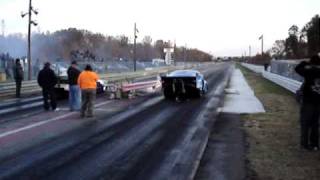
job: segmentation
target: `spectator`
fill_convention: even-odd
[[[81,118],[85,117],[86,114],[88,118],[89,117],[93,117],[93,102],[96,96],[97,81],[99,77],[98,76],[94,71],[93,73],[92,67],[88,64],[86,66],[84,71],[80,73],[78,80],[78,83],[80,87],[82,95],[82,100],[81,115],[80,113]]]
[[[24,78],[24,74],[22,66],[20,62],[20,59],[16,59],[16,60],[13,72],[14,72],[14,77],[16,84],[16,97],[19,98],[20,98],[21,87],[22,81]]]
[[[69,101],[70,111],[79,110],[80,110],[81,102],[81,92],[78,84],[77,83],[78,78],[81,72],[78,70],[76,61],[72,61],[71,66],[67,69],[69,88]]]
[[[38,83],[42,89],[44,104],[44,109],[46,110],[50,110],[49,101],[50,100],[51,109],[55,111],[59,109],[57,109],[56,97],[54,88],[57,83],[57,78],[54,72],[50,67],[50,63],[48,62],[46,62],[43,69],[39,72],[38,77]]]
[[[269,63],[264,63],[264,71],[268,71]]]
[[[319,150],[319,128],[320,106],[320,60],[319,56],[312,56],[309,62],[304,61],[297,65],[295,69],[298,74],[304,77],[304,84],[302,88],[302,99],[300,119],[301,127],[301,139],[300,143],[302,148],[310,150]]]

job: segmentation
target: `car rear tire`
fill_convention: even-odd
[[[163,96],[164,94],[165,99],[172,99],[173,98],[172,93],[171,95],[168,91],[167,93],[167,90],[164,89],[163,92]]]
[[[198,90],[197,95],[198,98],[202,97],[204,95],[204,91],[202,90]]]

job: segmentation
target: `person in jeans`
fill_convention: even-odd
[[[302,149],[313,150],[319,150],[319,129],[320,107],[320,60],[319,56],[312,56],[309,62],[305,61],[302,62],[296,66],[295,71],[304,78],[304,84],[302,87],[302,100],[300,116],[301,132],[301,141],[300,141]]]
[[[54,88],[57,83],[57,77],[54,72],[50,67],[50,63],[48,62],[46,62],[43,69],[39,72],[38,77],[37,79],[38,83],[42,89],[44,104],[44,108],[45,110],[49,110],[50,109],[49,102],[50,101],[51,108],[55,111],[57,107],[56,99],[55,90]]]
[[[80,71],[77,67],[77,65],[76,61],[72,61],[71,66],[67,69],[69,88],[69,103],[70,111],[80,110],[81,102],[81,93],[80,88],[77,82],[79,76],[81,72]]]
[[[16,61],[14,69],[14,77],[16,84],[16,97],[19,98],[20,98],[21,86],[22,81],[24,77],[24,74],[22,66],[20,62],[20,59],[16,59]]]
[[[93,73],[92,67],[88,64],[86,66],[84,71],[80,73],[78,80],[78,84],[80,87],[82,95],[82,101],[81,114],[81,118],[85,117],[93,117],[93,103],[95,99],[96,95],[97,81],[99,79],[98,75],[94,72]]]

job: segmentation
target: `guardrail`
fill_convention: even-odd
[[[254,65],[245,63],[241,63],[241,65],[257,73],[263,74],[262,75],[263,77],[279,85],[292,92],[292,93],[296,93],[297,90],[301,87],[302,83],[298,81],[292,79],[279,75],[266,71],[264,71],[264,67],[262,66]]]
[[[160,81],[156,80],[158,81],[152,81],[140,82],[128,84],[123,84],[121,90],[123,91],[121,92],[126,92],[134,90],[142,89],[151,88],[149,87],[154,87],[154,88],[158,86],[159,86]]]
[[[42,96],[39,96],[37,97],[25,99],[21,101],[17,101],[5,103],[0,105],[0,116],[6,114],[15,112],[20,110],[31,109],[29,108],[39,107],[43,105],[42,98]]]
[[[3,99],[8,96],[10,97],[15,95],[15,91],[16,87],[15,82],[10,82],[6,83],[0,83],[0,98]],[[22,84],[21,91],[24,95],[25,93],[29,94],[36,93],[40,91],[40,87],[38,86],[36,81],[34,80],[30,81],[23,81]]]

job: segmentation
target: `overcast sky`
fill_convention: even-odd
[[[39,10],[39,15],[33,18],[39,23],[39,27],[42,32],[48,31],[52,32],[56,30],[74,27],[81,29],[87,29],[91,31],[114,36],[124,34],[132,38],[134,21],[139,29],[139,42],[146,35],[150,35],[153,39],[176,40],[177,45],[180,46],[187,44],[188,47],[197,48],[211,53],[217,56],[235,56],[242,55],[246,50],[248,54],[249,45],[252,45],[252,54],[256,54],[260,49],[260,42],[258,39],[261,34],[264,34],[265,42],[265,49],[270,48],[275,40],[286,38],[288,29],[292,24],[296,24],[300,28],[304,26],[314,15],[320,13],[320,0],[33,0],[33,7]],[[0,0],[0,20],[5,19],[6,34],[18,32],[27,33],[27,18],[22,19],[20,13],[27,10],[29,0]],[[38,27],[33,29],[38,31]]]

